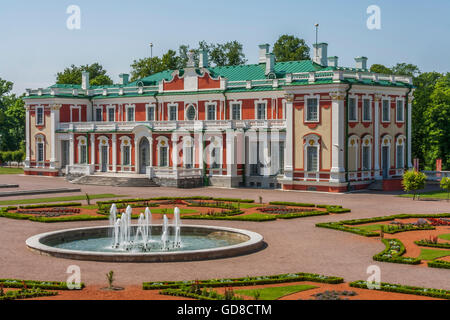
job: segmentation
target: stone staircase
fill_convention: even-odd
[[[113,186],[124,187],[160,187],[154,181],[144,176],[138,176],[134,177],[128,176],[118,176],[96,175],[89,175],[80,177],[71,181],[71,183],[85,185]]]
[[[368,186],[368,190],[381,191],[383,191],[383,180],[376,180]]]

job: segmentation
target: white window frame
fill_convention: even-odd
[[[96,106],[94,109],[95,120],[93,121],[98,122],[103,122],[103,107],[101,106]],[[98,120],[97,115],[97,111],[100,110],[101,118],[102,119]]]
[[[174,103],[169,103],[167,106],[167,111],[168,111],[167,115],[168,121],[178,121],[178,104]],[[171,119],[170,120],[171,113],[171,109],[174,108],[175,108],[176,111],[175,114],[176,115],[175,120]]]
[[[186,103],[184,115],[184,119],[188,121],[193,121],[198,120],[198,111],[196,105],[192,103],[188,103],[187,105]],[[194,108],[195,112],[195,116],[193,120],[188,119],[188,111],[191,107]]]
[[[230,102],[229,119],[232,120],[242,120],[242,101],[232,101]],[[239,119],[233,119],[233,107],[234,105],[238,105],[239,107]]]
[[[362,99],[362,112],[361,119],[362,117],[362,122],[371,122],[372,120],[372,97],[368,96],[363,96]],[[365,114],[365,107],[364,103],[367,99],[369,102],[369,109],[368,113],[369,117],[367,120],[364,116]]]
[[[41,134],[37,134],[35,137],[35,156],[36,166],[39,167],[45,167],[46,149],[46,141],[45,136]],[[39,145],[42,145],[42,160],[39,160]],[[41,141],[40,142],[37,140],[41,139]]]
[[[116,107],[114,106],[108,105],[106,109],[107,109],[107,122],[114,122],[116,121]],[[113,119],[114,120],[110,121],[109,116],[110,109],[111,110],[115,111],[113,113]]]
[[[208,146],[209,159],[208,164],[210,169],[213,170],[222,170],[223,164],[223,137],[217,136],[213,136],[209,139],[210,143]],[[218,166],[218,168],[213,168],[212,165],[212,161],[213,157],[212,154],[214,149],[219,149],[219,156],[218,158],[219,162],[217,162]]]
[[[211,121],[216,121],[218,117],[217,103],[207,103],[205,104],[206,110],[206,119],[204,120]],[[214,119],[209,119],[209,108],[212,107],[214,108]]]
[[[121,141],[120,149],[121,153],[120,161],[122,168],[122,171],[124,171],[123,169],[126,168],[128,168],[130,170],[132,166],[132,149],[131,138],[127,136],[123,136],[118,139]],[[125,164],[124,159],[125,159],[124,154],[125,156],[125,148],[129,148],[129,163],[127,164]]]
[[[183,144],[183,167],[187,168],[186,165],[189,164],[191,169],[195,167],[195,156],[196,152],[194,138],[190,136],[185,136],[182,138]],[[193,160],[191,161],[187,161],[187,155],[185,151],[186,148],[191,148],[191,156],[193,158],[188,160]]]
[[[146,107],[146,120],[149,121],[156,121],[156,104],[152,103],[153,104],[147,104]],[[149,109],[152,108],[153,108],[153,120],[149,119]]]
[[[310,134],[305,137],[304,136],[305,141],[304,146],[304,172],[311,173],[318,173],[320,170],[321,157],[320,152],[320,150],[321,152],[319,140],[320,142],[320,137],[314,134]],[[317,170],[313,171],[308,171],[308,152],[307,154],[308,147],[315,147],[317,150]]]
[[[304,99],[304,122],[307,123],[319,123],[320,121],[321,114],[320,113],[320,95],[312,95],[308,96],[305,96]],[[315,120],[308,120],[308,101],[313,99],[317,99],[317,119]]]
[[[166,153],[167,159],[167,165],[163,167],[165,167],[165,168],[170,166],[170,159],[169,157],[170,155],[169,138],[168,138],[164,136],[160,136],[155,139],[158,141],[157,146],[157,159],[158,167],[161,167],[161,147],[166,147],[167,149],[167,155]],[[162,144],[162,141],[164,141],[164,144]]]
[[[354,99],[355,103],[355,119],[350,119],[350,109],[349,107],[348,113],[348,122],[358,122],[359,116],[359,110],[358,106],[359,100],[357,95],[350,95],[349,98],[349,105],[350,107],[350,99]]]
[[[406,161],[405,163],[405,160],[406,156],[405,147],[406,137],[402,135],[401,135],[396,138],[395,151],[395,156],[396,154],[395,161],[395,168],[398,169],[404,169]],[[399,167],[398,164],[398,158],[399,160],[398,153],[398,147],[401,146],[402,148],[402,166]]]
[[[362,139],[361,146],[361,171],[371,171],[372,169],[372,160],[373,150],[371,136],[366,136]],[[364,153],[363,151],[365,146],[369,148],[369,155],[368,160],[369,166],[368,164],[368,169],[364,169],[363,164],[364,166],[364,157],[363,159]]]
[[[383,98],[381,101],[381,122],[384,123],[390,123],[391,121],[390,112],[391,114],[391,101],[390,97],[386,98]],[[388,109],[387,113],[388,117],[388,120],[384,120],[384,101],[388,101]]]
[[[70,105],[70,121],[71,123],[74,122],[81,122],[81,105]],[[75,119],[73,119],[73,110],[76,109],[78,110],[78,119],[75,121]]]
[[[268,105],[267,101],[261,100],[256,100],[254,103],[255,120],[267,120],[268,115],[267,113]],[[260,104],[264,104],[264,117],[263,119],[259,119],[258,116],[258,105]]]
[[[35,121],[36,126],[43,126],[45,123],[45,110],[44,106],[40,106],[42,105],[35,107],[36,116]],[[41,111],[42,113],[42,117],[41,122],[38,122],[39,117],[38,116],[38,112]]]
[[[399,123],[404,123],[405,121],[405,103],[403,98],[397,98],[396,101],[395,111],[396,115],[396,122]],[[398,115],[399,117],[398,110],[398,103],[401,102],[402,116],[402,120],[399,120]]]
[[[107,161],[106,159],[107,168],[106,172],[111,171],[109,170],[110,162],[110,151],[109,138],[106,136],[101,135],[96,139],[99,140],[98,148],[99,168],[100,172],[102,168],[102,147],[105,146],[107,147]],[[105,143],[101,143],[104,141],[106,141]]]
[[[136,122],[135,105],[131,105],[130,104],[126,105],[125,111],[126,115],[126,122]],[[129,110],[132,109],[133,111],[133,120],[130,120],[129,117]]]
[[[78,136],[80,137],[77,137],[78,143],[78,156],[77,163],[80,164],[87,164],[88,162],[88,156],[87,141],[86,137],[82,136]],[[85,162],[82,162],[81,152],[81,148],[82,146],[86,147],[86,155]]]
[[[358,171],[360,159],[359,160],[360,148],[360,139],[358,136],[354,135],[351,135],[348,140],[348,144],[349,148],[355,148],[355,171]],[[351,142],[354,141],[354,145],[351,145]]]

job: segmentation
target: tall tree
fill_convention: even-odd
[[[289,61],[306,60],[310,60],[310,53],[309,55],[310,48],[306,44],[305,40],[294,36],[284,34],[286,35],[281,35],[274,45],[273,50],[274,56],[275,54],[276,61],[281,62]]]
[[[25,131],[25,114],[24,103],[22,98],[10,93],[13,88],[13,83],[0,78],[0,150],[6,151],[8,150],[13,151],[19,149],[23,143]]]
[[[79,67],[72,65],[68,68],[64,69],[64,71],[57,73],[56,78],[56,83],[59,84],[78,84],[78,85],[82,83],[82,72],[89,72],[90,76],[90,85],[109,85],[113,84],[112,79],[107,75],[107,71],[98,63],[94,63],[90,65],[83,65]]]
[[[370,68],[370,72],[385,74],[391,74],[394,72],[391,69],[381,64],[372,64]]]
[[[412,64],[402,63],[397,63],[396,65],[391,68],[393,74],[414,77],[418,76],[420,73],[418,66]]]

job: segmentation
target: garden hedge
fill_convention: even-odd
[[[0,301],[12,300],[23,299],[33,298],[47,296],[53,296],[58,294],[57,292],[53,291],[54,292],[48,291],[44,291],[38,288],[39,289],[24,289],[17,291],[9,291],[2,295],[0,295]]]
[[[418,241],[414,241],[415,244],[420,246],[433,247],[437,248],[450,249],[450,243],[435,243],[429,242],[425,240],[420,240]]]
[[[77,207],[82,206],[82,203],[78,202],[70,202],[68,203],[61,203],[45,204],[41,204],[29,205],[19,206],[20,209],[32,209],[47,208],[51,208],[64,207],[62,208],[69,207]]]
[[[409,257],[402,257],[406,250],[403,244],[400,240],[396,239],[382,239],[382,241],[386,247],[383,251],[373,256],[373,259],[376,261],[396,263],[407,264],[412,264],[414,265],[422,263],[420,259]]]
[[[428,262],[428,267],[437,268],[441,268],[450,269],[450,262],[441,260],[436,260]]]
[[[318,282],[322,283],[335,284],[343,283],[344,279],[340,277],[329,276],[307,273],[293,273],[289,274],[284,274],[267,276],[251,277],[233,278],[217,279],[201,280],[179,281],[148,282],[143,282],[143,289],[146,290],[167,289],[171,288],[174,289],[178,289],[184,286],[188,286],[193,284],[197,284],[201,287],[217,287],[240,286],[256,285],[291,282],[304,281]]]
[[[436,298],[446,299],[450,299],[450,290],[427,288],[411,286],[396,284],[385,283],[381,282],[380,285],[380,289],[372,289],[377,290],[389,292],[394,292],[398,293],[411,294]],[[357,288],[368,289],[367,281],[359,280],[350,283],[349,286]]]
[[[4,288],[35,288],[51,290],[71,290],[67,286],[67,282],[53,281],[43,281],[33,280],[11,279],[0,279],[0,285],[3,285]],[[85,288],[85,284],[81,283],[81,288]]]

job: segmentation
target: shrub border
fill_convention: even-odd
[[[382,239],[382,241],[386,247],[383,251],[373,256],[373,260],[377,261],[386,262],[417,265],[421,263],[421,260],[417,258],[407,257],[402,257],[403,254],[406,253],[406,248],[400,240],[396,239]],[[392,249],[392,245],[396,245],[400,247],[399,251],[390,257],[384,257],[384,255],[389,253]]]
[[[24,289],[25,287],[30,288],[34,287],[35,288],[51,290],[72,290],[67,287],[67,282],[53,281],[43,281],[33,280],[13,279],[0,279],[0,284],[5,288],[20,288]],[[82,290],[86,286],[83,282],[80,285]]]

